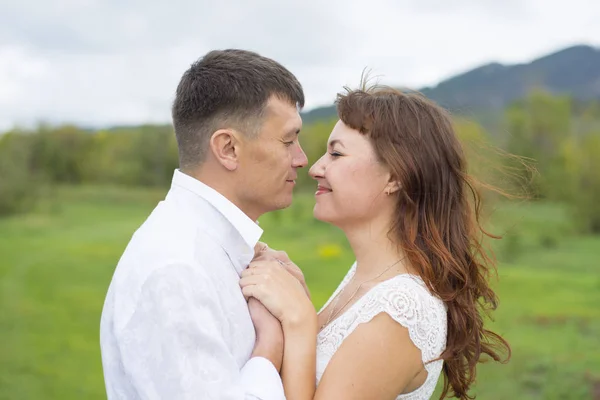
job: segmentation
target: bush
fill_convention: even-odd
[[[6,215],[14,213],[28,211],[35,205],[43,188],[44,180],[43,175],[36,171],[32,166],[34,136],[13,131],[5,134],[0,137],[0,215]]]
[[[582,141],[578,160],[579,180],[578,178],[579,189],[574,197],[574,206],[577,218],[585,231],[597,234],[600,234],[600,132],[586,136]]]

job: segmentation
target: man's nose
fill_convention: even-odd
[[[308,165],[308,161],[307,157],[299,143],[298,145],[298,149],[295,155],[293,167],[298,168],[302,168],[307,166]]]

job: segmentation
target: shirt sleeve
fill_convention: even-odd
[[[223,338],[220,325],[223,313],[216,299],[216,295],[206,280],[199,279],[191,267],[183,265],[172,265],[155,270],[147,279],[141,289],[135,310],[127,323],[116,335],[124,368],[140,399],[168,399],[279,400],[285,399],[281,380],[273,364],[264,358],[252,358],[240,369]]]
[[[274,365],[267,359],[260,357],[254,357],[249,360],[242,369],[241,374],[241,384],[244,389],[248,399],[285,399],[283,386],[281,378]]]

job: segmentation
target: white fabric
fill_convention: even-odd
[[[105,381],[108,399],[179,399],[260,399],[265,400],[284,399],[282,382],[273,364],[264,358],[250,358],[255,342],[255,332],[246,303],[239,286],[240,273],[252,259],[254,246],[262,234],[262,229],[229,201],[211,188],[177,170],[174,175],[171,189],[133,236],[115,270],[106,298],[101,319],[100,340]]]
[[[422,386],[410,393],[397,396],[396,400],[422,400],[429,399],[434,391],[443,366],[443,361],[439,360],[431,363],[426,362],[438,358],[445,349],[447,336],[447,312],[446,307],[440,299],[430,294],[424,282],[417,276],[406,274],[402,274],[380,283],[375,286],[328,325],[318,334],[317,349],[317,385],[322,377],[330,360],[342,343],[356,328],[360,323],[367,323],[380,313],[386,313],[397,322],[408,329],[410,338],[422,354],[422,360],[428,373],[426,380]],[[320,311],[324,310],[350,280],[356,271],[355,262],[348,273],[332,296]]]

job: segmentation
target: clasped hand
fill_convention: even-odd
[[[255,250],[255,257],[246,270],[243,270],[240,285],[246,299],[253,297],[260,301],[270,313],[280,321],[284,329],[287,327],[292,328],[300,325],[308,319],[315,318],[316,314],[310,299],[310,295],[301,270],[291,261],[285,252],[270,249],[264,244],[259,242]]]

